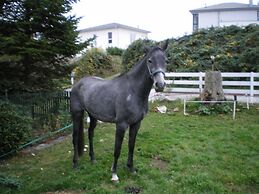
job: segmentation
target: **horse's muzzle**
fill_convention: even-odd
[[[166,84],[164,83],[166,82],[159,83],[161,82],[156,82],[154,87],[156,92],[163,92],[164,89]]]
[[[159,72],[156,74],[155,75],[153,79],[154,79],[154,87],[156,92],[163,92],[164,89],[166,84],[165,81],[164,77],[164,73],[163,72]]]

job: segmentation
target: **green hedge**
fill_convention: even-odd
[[[259,71],[259,25],[250,25],[245,27],[231,26],[227,27],[203,29],[190,35],[183,36],[177,39],[171,39],[167,50],[166,50],[168,62],[167,71],[188,72],[195,72],[212,70],[212,62],[216,70],[219,70],[223,72],[248,72],[252,71],[256,72]],[[214,61],[212,61],[211,56],[215,56]]]
[[[88,51],[82,57],[76,64],[77,67],[74,69],[75,73],[75,79],[78,80],[83,77],[87,75],[100,75],[104,74],[105,71],[112,69],[112,60],[111,56],[102,50],[98,48],[93,48]]]
[[[9,103],[4,102],[0,101],[0,155],[1,155],[19,147],[22,144],[28,139],[30,131],[31,131],[31,119],[23,114],[23,113],[19,111],[19,108]]]
[[[217,70],[224,72],[259,72],[259,25],[248,25],[250,26],[243,27],[233,26],[217,28],[212,27],[207,29],[202,29],[190,35],[186,35],[176,39],[173,38],[169,40],[169,44],[166,51],[167,63],[167,72],[195,72],[212,70],[212,65],[216,71]],[[124,71],[128,71],[132,66],[144,56],[145,52],[144,45],[151,46],[155,44],[152,40],[137,40],[130,45],[124,52],[122,56],[122,62]],[[212,56],[214,56],[214,60],[212,62]]]
[[[121,56],[123,54],[124,50],[120,48],[116,47],[108,47],[106,50],[107,53],[114,56]]]
[[[123,71],[126,72],[130,69],[131,69],[133,65],[142,59],[146,53],[145,48],[145,46],[154,46],[155,44],[155,42],[151,40],[146,39],[142,40],[143,39],[139,39],[130,44],[129,46],[124,52],[122,56],[122,59]]]

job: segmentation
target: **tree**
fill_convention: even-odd
[[[250,71],[258,72],[259,70],[259,30],[259,26],[257,26],[257,30],[255,26],[247,26],[245,30],[246,30],[245,38],[242,40],[241,45],[245,48],[241,53],[241,57],[242,67],[244,70],[249,72]]]
[[[78,33],[76,29],[79,18],[69,15],[72,8],[72,4],[77,2],[77,0],[5,0],[0,2],[0,89],[16,90],[49,89],[53,88],[54,80],[61,77],[66,76],[70,73],[71,68],[68,64],[68,60],[88,45],[88,41],[80,43],[78,39]]]
[[[201,99],[207,101],[221,101],[225,100],[225,98],[222,85],[222,79],[221,72],[219,71],[207,71],[205,74],[205,84],[203,92],[201,96]]]

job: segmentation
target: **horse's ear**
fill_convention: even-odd
[[[166,39],[166,40],[162,45],[161,47],[164,52],[167,48],[169,43],[169,39]]]
[[[144,45],[144,49],[147,54],[151,49],[151,47]]]

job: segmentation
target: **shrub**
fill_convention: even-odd
[[[147,39],[144,40],[140,39],[135,41],[123,52],[122,59],[123,71],[126,72],[130,69],[131,69],[133,65],[141,59],[145,54],[145,46],[154,46],[155,44],[155,42]]]
[[[107,53],[111,55],[120,56],[123,54],[124,50],[120,48],[116,47],[108,47],[106,50]]]
[[[204,115],[219,114],[226,114],[231,112],[232,110],[232,109],[229,104],[223,104],[218,103],[214,104],[201,104],[198,106],[198,110],[197,111],[200,115]]]
[[[21,188],[22,185],[20,181],[15,177],[6,176],[6,175],[0,173],[0,186],[4,186],[7,187],[14,189]]]
[[[77,66],[74,71],[75,71],[75,79],[78,80],[83,77],[87,75],[102,75],[106,69],[107,70],[108,70],[112,68],[112,60],[110,55],[106,54],[103,50],[96,48],[92,48],[91,50],[87,51],[85,55],[77,62]]]
[[[23,143],[27,140],[31,127],[31,119],[20,112],[19,111],[19,107],[14,106],[9,103],[3,102],[0,101],[0,155],[1,155],[12,150],[17,148]]]
[[[250,25],[245,27],[231,26],[228,27],[203,29],[190,35],[183,36],[177,39],[171,39],[168,49],[166,51],[168,62],[167,71],[176,71],[180,72],[182,71],[189,72],[206,71],[212,69],[212,61],[214,64],[215,70],[219,70],[223,72],[243,72],[258,71],[259,67],[258,61],[259,61],[258,47],[259,41],[259,25]],[[212,55],[215,56],[215,61],[210,60]]]

